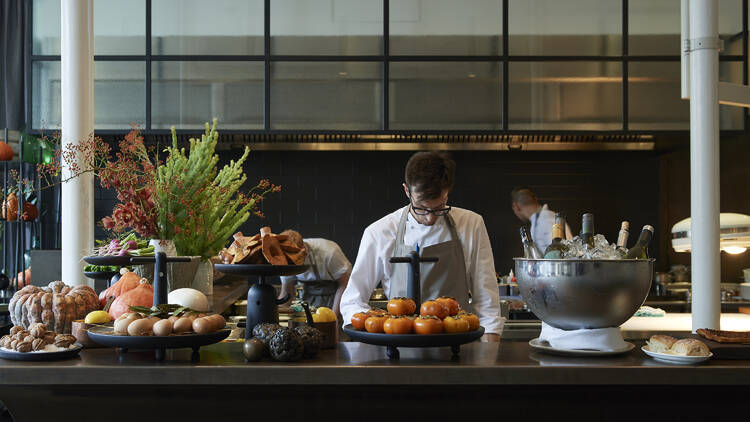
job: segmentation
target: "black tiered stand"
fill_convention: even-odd
[[[195,334],[164,336],[130,336],[114,335],[110,327],[100,327],[89,330],[89,337],[94,341],[105,346],[114,347],[119,347],[122,352],[126,353],[128,349],[155,349],[155,356],[157,361],[163,361],[165,357],[165,350],[169,348],[182,348],[189,347],[193,349],[192,361],[199,361],[199,350],[201,346],[215,343],[229,336],[230,330],[224,330],[207,334]],[[123,257],[84,257],[85,261],[93,265],[124,265],[154,264],[154,294],[153,305],[164,304],[168,303],[167,280],[167,264],[171,262],[190,262],[190,257],[168,257],[162,251],[151,257],[127,257],[127,263]]]
[[[266,276],[293,276],[307,271],[308,265],[293,265],[279,266],[267,264],[216,264],[214,269],[226,274],[243,275],[248,277],[248,292],[246,318],[245,339],[251,338],[253,327],[259,323],[279,323],[278,305],[286,302],[290,298],[288,294],[281,299],[277,299],[276,289],[265,281]]]

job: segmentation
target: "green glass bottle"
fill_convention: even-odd
[[[551,244],[550,244],[545,251],[544,256],[545,259],[562,259],[567,251],[568,251],[568,247],[564,245],[562,241],[563,237],[563,226],[557,223],[553,225],[552,232],[553,239]]]
[[[582,219],[582,226],[581,233],[580,237],[584,244],[588,245],[588,247],[593,248],[594,246],[594,217],[592,213],[584,213]]]
[[[625,259],[648,259],[648,252],[647,248],[653,236],[654,231],[653,227],[649,225],[645,225],[635,245],[631,248],[630,248],[625,256]]]

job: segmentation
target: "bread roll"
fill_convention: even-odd
[[[689,338],[676,341],[671,348],[671,353],[676,355],[689,356],[709,356],[711,352],[707,346],[701,341],[696,339]]]
[[[657,353],[667,353],[672,347],[675,342],[677,342],[677,339],[673,337],[665,335],[653,335],[647,343],[648,349],[649,351]]]

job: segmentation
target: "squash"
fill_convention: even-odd
[[[146,278],[141,278],[138,286],[123,293],[114,300],[109,309],[109,314],[112,319],[116,319],[121,315],[130,312],[129,306],[138,306],[151,307],[153,303],[154,292],[153,287]]]
[[[140,277],[135,273],[129,271],[122,275],[120,279],[109,287],[100,293],[99,297],[99,301],[102,307],[106,306],[107,299],[111,297],[115,299],[124,293],[133,289],[140,285]]]
[[[199,312],[205,312],[209,310],[208,300],[205,294],[195,289],[189,288],[182,288],[171,291],[168,295],[168,304],[175,304],[188,307]]]
[[[14,153],[12,149],[6,142],[2,141],[0,141],[0,161],[9,161],[13,159],[14,155]]]

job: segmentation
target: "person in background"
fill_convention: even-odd
[[[388,298],[407,296],[408,265],[390,263],[389,258],[396,256],[404,256],[419,248],[420,255],[439,258],[437,263],[421,266],[421,297],[423,301],[442,296],[453,296],[465,310],[476,313],[485,329],[484,341],[499,341],[504,322],[500,314],[499,295],[493,257],[488,234],[482,217],[477,213],[448,205],[448,196],[454,186],[455,174],[455,163],[446,153],[432,152],[418,152],[407,161],[403,188],[408,204],[373,223],[365,229],[350,280],[342,298],[341,309],[346,325],[354,314],[370,308],[368,301],[377,284],[381,282]]]
[[[295,276],[281,277],[282,287],[279,298],[283,298],[288,293],[293,299],[296,295],[296,283],[300,282],[302,289],[301,300],[305,301],[312,306],[319,307],[324,306],[332,309],[336,314],[340,316],[340,303],[342,294],[348,283],[352,267],[350,262],[336,243],[330,240],[319,238],[313,238],[303,239],[299,232],[292,230],[286,230],[280,235],[287,235],[296,245],[307,249],[307,255],[305,259],[305,265],[309,265],[309,269],[305,272]]]
[[[512,208],[515,215],[523,222],[531,224],[530,232],[533,240],[542,254],[552,242],[552,227],[555,222],[555,212],[549,209],[547,204],[541,205],[536,196],[528,187],[517,187],[512,190],[511,195]],[[566,221],[565,234],[566,239],[572,239],[573,235],[569,226]]]

